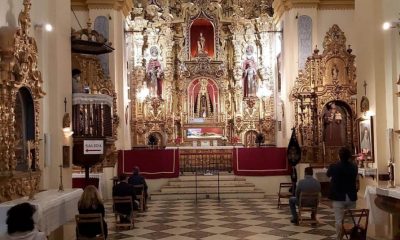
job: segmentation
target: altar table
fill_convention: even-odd
[[[5,234],[7,231],[7,226],[6,222],[7,218],[7,211],[14,206],[21,203],[28,202],[35,206],[37,210],[33,217],[38,229],[48,235],[62,225],[73,219],[78,212],[78,202],[83,192],[83,189],[66,189],[62,192],[60,192],[56,189],[52,189],[37,193],[34,200],[28,201],[28,197],[25,197],[6,202],[0,204],[0,236]]]
[[[103,199],[105,199],[106,187],[106,180],[103,173],[89,173],[89,178],[98,179],[99,179],[99,182],[97,187],[100,195]],[[72,179],[85,179],[85,173],[73,173],[72,175]],[[75,187],[81,187],[79,186],[72,186]],[[73,181],[74,183],[74,180]]]

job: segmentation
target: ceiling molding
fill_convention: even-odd
[[[114,9],[118,11],[121,11],[124,15],[125,16],[129,15],[129,13],[131,10],[133,6],[132,0],[71,0],[71,8],[74,10],[79,10],[100,9]]]
[[[346,9],[355,9],[355,0],[275,0],[273,3],[273,7],[275,12],[274,17],[274,21],[279,21],[284,12],[294,8],[314,8],[323,10]]]

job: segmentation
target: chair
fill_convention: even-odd
[[[91,214],[80,214],[75,216],[76,224],[76,226],[77,240],[105,240],[105,234],[102,215],[101,213],[95,213]],[[84,235],[85,230],[89,229],[89,227],[95,225],[96,227],[100,225],[100,233],[93,237]],[[83,234],[82,232],[81,230],[83,230]]]
[[[318,224],[317,218],[317,215],[318,207],[320,199],[320,192],[301,192],[300,194],[298,206],[298,214],[299,224],[304,223]],[[303,216],[307,213],[308,213],[310,217]]]
[[[146,209],[146,198],[145,196],[144,185],[142,184],[138,185],[133,185],[133,187],[134,187],[137,200],[139,200],[139,210],[141,211],[145,211]]]
[[[288,201],[287,203],[282,203],[281,198],[284,198],[289,200],[290,197],[294,195],[289,191],[292,190],[293,184],[291,183],[280,183],[280,185],[278,195],[278,208],[279,208],[284,205],[288,206],[289,205]]]
[[[113,199],[113,211],[115,215],[115,223],[116,229],[122,228],[126,228],[132,229],[134,226],[134,222],[133,211],[134,211],[132,198],[131,196],[127,196],[121,197],[114,196]],[[116,205],[124,205],[129,208],[132,210],[128,216],[126,213],[118,212]],[[129,220],[128,222],[120,221],[126,218],[130,219]]]
[[[365,234],[365,235],[358,238],[357,239],[364,239],[365,240],[368,227],[368,225],[369,209],[347,209],[349,210],[345,210],[344,215],[342,222],[342,227],[341,238],[342,240],[344,236],[347,239],[356,239],[352,234],[354,226],[360,229],[362,229]]]

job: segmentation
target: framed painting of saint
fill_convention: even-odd
[[[374,145],[373,139],[374,135],[373,134],[373,121],[372,116],[369,118],[364,118],[359,120],[359,125],[358,123],[359,129],[359,151],[365,155],[367,161],[373,161],[374,155],[374,151],[373,153],[374,147],[373,143]]]

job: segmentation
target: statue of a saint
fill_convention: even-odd
[[[202,32],[200,32],[200,34],[199,38],[197,42],[198,46],[198,55],[201,54],[202,54],[206,53],[205,48],[205,39]]]
[[[162,98],[162,86],[163,70],[162,70],[160,61],[158,59],[158,48],[154,46],[150,48],[150,52],[151,58],[147,66],[148,83],[147,85],[149,88],[151,97],[155,97]]]
[[[243,82],[244,90],[244,97],[246,97],[255,96],[256,94],[257,89],[256,76],[256,71],[253,66],[249,63],[247,63],[244,72]]]
[[[324,141],[327,146],[342,146],[345,144],[345,140],[342,136],[342,115],[337,109],[336,105],[333,102],[329,104],[328,103],[327,110],[324,114],[323,118],[324,124]]]
[[[331,71],[332,77],[332,79],[336,81],[337,80],[338,80],[339,71],[336,64],[334,64]]]

